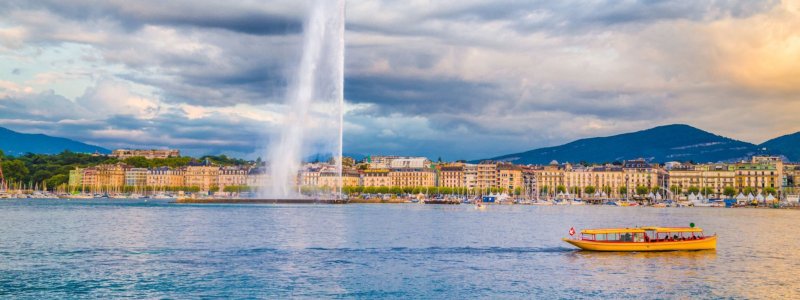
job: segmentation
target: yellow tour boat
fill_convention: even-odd
[[[634,228],[589,229],[581,230],[581,237],[565,238],[563,240],[583,250],[596,251],[636,252],[649,251],[680,251],[711,250],[716,249],[717,235],[704,236],[702,228],[686,227],[639,227]],[[574,229],[570,229],[570,235],[574,235]]]

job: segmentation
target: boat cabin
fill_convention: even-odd
[[[704,239],[703,230],[699,228],[683,227],[640,227],[638,228],[593,229],[588,229],[581,231],[581,240],[587,241],[604,242],[623,242],[627,243],[656,242],[663,242],[682,241]]]

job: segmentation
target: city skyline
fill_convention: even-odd
[[[796,102],[800,94],[798,40],[800,14],[795,2],[729,2],[706,6],[701,3],[580,3],[494,2],[482,1],[429,4],[349,1],[347,13],[345,152],[419,155],[450,160],[479,158],[561,144],[580,138],[609,135],[643,129],[662,124],[685,123],[732,138],[755,143],[800,130],[792,116],[800,112]],[[24,132],[41,132],[114,148],[175,147],[194,155],[219,153],[254,158],[260,144],[252,136],[266,137],[282,115],[280,103],[290,70],[296,66],[305,5],[281,0],[268,5],[239,2],[228,5],[200,2],[167,4],[81,1],[64,3],[12,1],[2,4],[0,28],[0,73],[0,126]]]

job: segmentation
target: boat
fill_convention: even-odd
[[[592,229],[585,229],[581,231],[580,237],[570,238],[563,238],[564,241],[577,247],[582,250],[595,251],[626,252],[667,251],[683,251],[712,250],[716,249],[717,238],[716,234],[708,236],[703,234],[703,229],[693,227],[648,227],[626,228]],[[570,229],[570,235],[574,234],[574,230]]]
[[[576,199],[571,200],[570,205],[584,205],[586,204],[585,201],[576,198]]]
[[[487,206],[487,205],[482,203],[482,201],[476,201],[475,204],[475,209],[481,210],[486,208]]]
[[[457,199],[433,198],[435,199],[427,199],[422,202],[425,204],[438,204],[453,205],[457,205],[462,203]]]

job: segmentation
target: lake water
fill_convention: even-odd
[[[428,299],[507,298],[800,298],[800,235],[797,231],[800,211],[763,209],[669,208],[586,206],[493,206],[477,211],[472,206],[396,205],[183,205],[160,201],[120,200],[0,200],[0,295],[4,298],[213,298],[424,298]],[[559,239],[568,235],[568,228],[614,227],[656,225],[686,226],[692,221],[710,234],[719,233],[718,251],[647,253],[594,253],[577,251]]]

